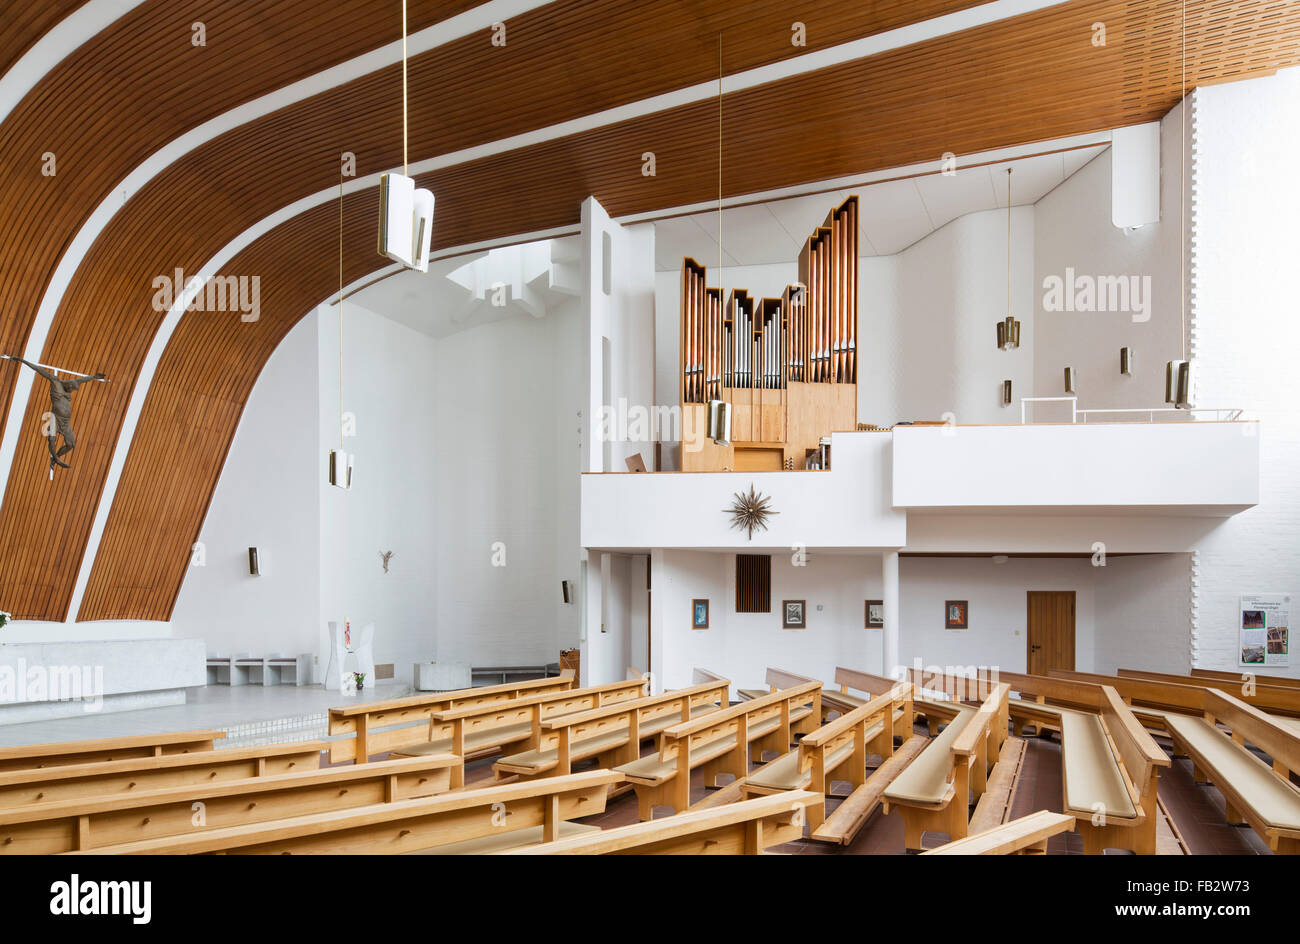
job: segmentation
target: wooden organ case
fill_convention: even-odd
[[[787,286],[780,298],[754,298],[738,287],[723,301],[721,289],[707,287],[705,267],[688,257],[682,269],[682,394],[684,439],[679,467],[683,471],[762,471],[805,468],[805,460],[831,432],[857,429],[856,338],[858,307],[858,198],[850,195],[807,239],[799,255],[799,284]],[[722,446],[707,437],[709,403],[713,399],[732,405],[731,443]]]

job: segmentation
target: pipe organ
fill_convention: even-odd
[[[804,469],[806,459],[830,432],[856,430],[856,340],[858,305],[858,197],[850,196],[807,238],[798,258],[799,283],[787,286],[779,298],[753,298],[746,289],[733,289],[724,301],[722,289],[707,287],[707,269],[691,258],[684,259],[682,271],[682,397],[685,431],[680,467],[684,471]],[[733,443],[721,446],[704,438],[709,401],[731,404]]]

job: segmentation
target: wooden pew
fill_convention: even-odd
[[[1117,677],[1170,683],[1219,690],[1238,698],[1267,712],[1284,717],[1295,718],[1300,715],[1300,688],[1258,683],[1254,684],[1249,695],[1245,693],[1245,685],[1239,678],[1229,681],[1121,668],[1117,670]]]
[[[561,840],[499,854],[542,855],[652,855],[672,854],[745,855],[762,854],[767,848],[801,838],[806,815],[805,810],[817,801],[817,794],[803,791],[793,791],[736,802],[722,806],[680,813],[674,816]]]
[[[957,707],[958,715],[884,791],[883,800],[886,815],[896,809],[903,820],[906,849],[921,850],[925,831],[945,832],[953,840],[967,836],[971,794],[978,800],[986,785],[989,763],[995,763],[1005,736],[1009,687],[1004,683],[995,686],[977,709],[964,705]]]
[[[1225,690],[1223,685],[1182,676],[1168,676],[1154,677],[1158,673],[1143,673],[1141,677],[1121,676],[1053,670],[1051,676],[1111,686],[1116,689],[1125,701],[1134,704],[1178,711],[1195,710],[1188,706],[1199,703],[1194,692],[1209,689]],[[1246,695],[1237,690],[1226,692],[1265,712],[1278,712],[1289,715],[1300,714],[1300,689],[1270,688],[1259,686],[1254,694]]]
[[[809,828],[813,837],[845,844],[843,834],[816,836],[825,821],[825,796],[830,795],[833,779],[849,783],[853,791],[867,790],[867,762],[869,755],[878,755],[884,764],[893,756],[895,736],[901,735],[904,741],[912,736],[912,685],[900,682],[892,692],[877,697],[803,737],[796,749],[744,779],[743,791],[746,797],[808,789],[823,799],[808,806]],[[878,781],[871,791],[877,798],[884,787]]]
[[[463,854],[487,852],[537,842],[551,842],[574,831],[565,827],[573,820],[603,813],[610,788],[622,779],[615,773],[601,770],[519,784],[500,785],[278,820],[209,830],[185,836],[165,837],[100,847],[79,854],[396,854],[428,851]],[[580,826],[577,831],[590,831],[596,828]]]
[[[563,670],[559,676],[448,692],[430,693],[389,700],[330,708],[328,734],[343,737],[330,743],[330,763],[342,763],[350,760],[367,761],[371,755],[390,752],[396,748],[428,741],[426,729],[412,722],[428,721],[433,712],[479,704],[497,703],[517,698],[567,690],[575,687],[573,670]]]
[[[1079,711],[1062,713],[1061,731],[1064,797],[1064,811],[1078,819],[1077,828],[1083,839],[1085,854],[1099,854],[1106,848],[1128,849],[1139,854],[1155,854],[1158,817],[1157,784],[1159,770],[1171,764],[1112,686],[1102,686],[1102,703],[1098,716]]]
[[[1300,788],[1290,781],[1291,772],[1300,769],[1300,734],[1266,713],[1224,692],[1208,688],[1204,693],[1204,715],[1200,718],[1169,714],[1166,725],[1178,751],[1192,759],[1195,780],[1212,783],[1225,798],[1228,823],[1248,823],[1274,851],[1280,854],[1300,854]],[[1272,768],[1245,747],[1246,742],[1253,744],[1273,758]],[[1232,731],[1231,737],[1219,729],[1216,722],[1225,723]]]
[[[781,669],[768,667],[765,674],[765,683],[768,689],[737,689],[738,696],[743,700],[749,700],[818,680],[807,676]],[[807,717],[796,726],[795,733],[802,734],[815,729],[825,718],[826,712],[829,710],[823,702],[822,714],[819,718]]]
[[[542,721],[607,705],[623,703],[640,697],[648,688],[648,680],[637,678],[588,688],[567,690],[433,712],[425,736],[428,740],[394,749],[390,755],[395,757],[424,756],[434,754],[451,753],[463,758],[483,756],[497,751],[523,747],[535,741]]]
[[[326,742],[316,741],[115,761],[0,773],[0,810],[41,803],[54,803],[131,792],[219,782],[318,769]]]
[[[827,688],[823,693],[823,705],[840,712],[847,711],[859,707],[872,697],[888,693],[899,683],[895,679],[838,666],[835,673],[835,683],[840,686],[838,691]],[[937,733],[939,726],[955,719],[958,714],[956,702],[937,701],[924,697],[920,690],[924,676],[909,669],[907,676],[913,687],[914,718],[924,718],[931,736]],[[866,693],[866,697],[854,694],[850,689]]]
[[[461,766],[460,758],[449,755],[388,761],[169,788],[0,809],[0,854],[52,854],[159,837],[183,835],[202,830],[285,818],[442,793],[450,788],[453,771]]]
[[[726,707],[730,681],[721,679],[658,695],[622,701],[596,708],[552,717],[538,722],[534,728],[527,749],[503,757],[494,764],[494,774],[498,780],[513,776],[521,778],[570,774],[574,762],[596,757],[601,766],[612,767],[637,760],[640,756],[642,740],[657,736],[670,726]]]
[[[690,806],[690,774],[696,767],[702,768],[706,784],[715,783],[718,774],[729,773],[739,779],[748,776],[751,755],[760,760],[763,750],[789,751],[795,727],[807,717],[820,718],[822,682],[814,680],[783,691],[770,694],[710,713],[701,718],[680,723],[666,729],[660,736],[660,748],[657,753],[621,764],[614,768],[631,782],[637,795],[639,819],[652,819],[654,806],[667,805],[679,813]]]
[[[1069,815],[1042,810],[1011,821],[988,830],[946,844],[922,853],[928,855],[1000,855],[1013,854],[1036,855],[1045,854],[1047,841],[1053,836],[1075,829],[1075,818]]]
[[[1200,669],[1191,669],[1191,677],[1224,682],[1239,685],[1244,684],[1247,676],[1257,684],[1275,687],[1291,688],[1300,690],[1300,678],[1253,672],[1248,669],[1243,669],[1233,672],[1227,671]]]
[[[215,730],[188,731],[6,747],[0,747],[0,772],[6,771],[164,756],[213,750],[215,741],[225,737],[224,732]]]

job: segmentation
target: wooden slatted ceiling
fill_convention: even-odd
[[[41,2],[7,2],[0,9],[0,76],[5,73],[51,29],[67,16],[85,4],[88,0],[41,0]]]
[[[0,207],[0,352],[19,353],[25,348],[39,303],[66,247],[94,210],[136,166],[173,139],[232,108],[393,41],[401,29],[400,4],[368,0],[332,0],[328,5],[300,0],[241,0],[237,3],[213,3],[208,0],[146,0],[55,66],[14,109],[0,129],[0,175],[5,187]],[[0,35],[0,55],[27,48],[55,22],[35,11],[78,6],[68,2],[6,2],[4,17],[21,17]],[[409,14],[411,29],[420,29],[474,6],[478,0],[411,0]],[[0,364],[0,435],[4,428],[19,366],[6,362]],[[207,47],[192,46],[191,25],[201,20],[207,27]],[[42,154],[55,153],[57,175],[42,176]]]
[[[960,153],[1156,119],[1177,101],[1179,69],[1134,65],[1128,48],[1176,56],[1180,38],[1161,18],[1136,19],[1128,3],[1111,3],[1100,11],[1110,26],[1110,47],[1095,51],[1087,40],[1099,5],[1073,5],[995,30],[990,28],[731,96],[725,106],[732,127],[744,129],[727,165],[728,192],[740,193],[931,158],[949,148]],[[576,224],[580,200],[590,191],[618,214],[707,199],[714,184],[716,112],[709,102],[441,171],[422,180],[439,195],[435,239],[443,246],[533,229]],[[217,476],[209,473],[217,455],[224,455],[236,424],[206,430],[201,472],[179,459],[176,448],[187,422],[187,378],[208,347],[233,351],[221,357],[232,368],[222,395],[242,404],[280,333],[263,337],[226,319],[212,321],[222,340],[185,333],[173,337],[133,443],[79,618],[167,618]],[[230,274],[263,273],[264,283],[290,281],[296,290],[278,294],[274,313],[264,298],[264,318],[295,320],[329,295],[338,275],[330,265],[311,278],[298,278],[300,265],[316,270],[313,246],[330,245],[337,217],[316,211],[261,240],[227,268]],[[1189,83],[1202,84],[1229,74],[1260,73],[1300,61],[1300,12],[1275,3],[1252,5],[1259,17],[1272,17],[1271,47],[1240,46],[1235,54],[1218,40],[1221,7],[1208,10],[1189,35]],[[350,279],[382,265],[372,248],[375,219],[361,213],[348,234]],[[654,140],[661,176],[640,178],[639,155]],[[122,587],[148,586],[147,605],[124,605]],[[178,496],[164,516],[155,505],[158,493]],[[1145,27],[1167,25],[1153,35]]]
[[[151,308],[153,279],[179,267],[193,274],[221,247],[270,211],[335,183],[340,151],[354,150],[362,174],[400,163],[400,69],[394,66],[230,132],[176,163],[130,199],[88,253],[59,305],[42,357],[49,362],[102,370],[117,382],[78,399],[76,426],[79,442],[72,473],[60,473],[57,490],[35,472],[44,445],[38,434],[46,396],[36,387],[29,400],[0,524],[0,559],[11,564],[0,577],[0,592],[24,618],[61,619],[66,611],[90,528],[134,379],[161,319]],[[763,0],[740,7],[724,0],[630,4],[611,1],[561,0],[510,21],[506,48],[491,47],[486,31],[416,58],[412,63],[412,154],[425,156],[488,141],[699,82],[716,74],[716,31],[726,30],[738,70],[952,10],[978,5],[977,0],[891,0],[860,10],[821,0],[801,11],[810,30],[807,48],[792,47],[788,11],[780,0]],[[26,338],[38,292],[30,286],[45,281],[58,253],[50,251],[40,259],[38,279],[22,278],[0,266],[0,290],[28,292],[17,307],[24,315],[4,324],[0,338]],[[114,77],[138,96],[149,96],[131,76],[148,74],[139,64],[114,63]],[[0,373],[6,401],[18,369],[5,364]],[[208,17],[209,47],[221,33],[239,35]],[[202,18],[190,11],[166,17],[167,24]],[[129,144],[137,151],[150,152],[158,142],[142,145],[132,133]],[[341,29],[332,6],[328,30]],[[136,152],[126,167],[145,156]]]

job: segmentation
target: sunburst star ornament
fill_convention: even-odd
[[[771,499],[756,492],[752,483],[748,493],[736,493],[734,503],[727,511],[732,517],[732,527],[747,531],[747,537],[751,540],[755,529],[767,530],[767,520],[770,515],[779,514],[770,508]]]

